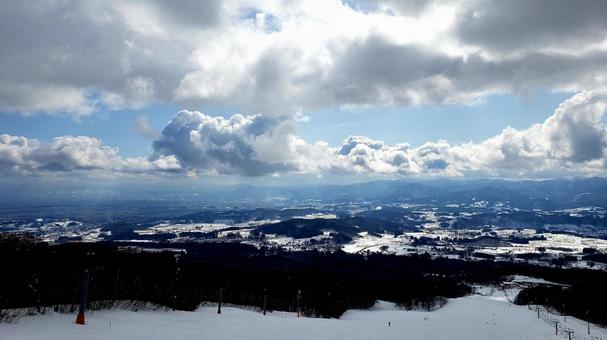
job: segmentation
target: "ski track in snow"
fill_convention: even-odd
[[[265,316],[258,312],[231,307],[222,307],[223,314],[217,316],[215,307],[202,307],[194,312],[174,311],[140,311],[136,312],[121,310],[91,312],[87,316],[87,324],[83,326],[74,324],[75,315],[54,313],[25,317],[16,323],[0,325],[0,339],[126,339],[130,340],[149,339],[311,339],[315,340],[328,339],[468,339],[564,339],[563,335],[555,336],[553,327],[536,317],[536,312],[525,307],[508,304],[502,292],[496,291],[490,296],[474,295],[450,300],[446,306],[434,312],[398,310],[389,302],[379,302],[370,310],[349,310],[339,319],[297,318],[293,313],[279,312],[269,313]],[[566,326],[574,330],[579,339],[590,339],[586,330],[586,322],[568,316]],[[591,324],[591,334],[607,340],[607,330]]]

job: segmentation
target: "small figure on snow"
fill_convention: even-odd
[[[391,327],[391,322],[389,320],[388,325],[388,327]]]

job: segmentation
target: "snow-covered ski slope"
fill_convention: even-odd
[[[130,340],[149,339],[268,339],[272,340],[285,339],[431,339],[435,340],[474,339],[568,339],[565,334],[555,335],[555,328],[543,318],[537,319],[537,312],[526,307],[509,304],[501,292],[496,291],[488,296],[476,295],[450,300],[446,306],[434,312],[398,310],[390,303],[380,302],[372,309],[363,311],[357,310],[348,311],[339,319],[298,318],[290,313],[274,312],[265,316],[258,312],[223,306],[221,315],[217,315],[215,307],[202,307],[194,312],[139,311],[135,312],[120,310],[94,312],[88,315],[86,325],[82,326],[74,324],[74,315],[54,313],[23,318],[16,323],[0,325],[0,339],[126,339]],[[607,330],[591,324],[591,335],[587,335],[587,323],[568,316],[565,326],[574,330],[573,339],[607,339]],[[562,316],[553,316],[562,322]]]

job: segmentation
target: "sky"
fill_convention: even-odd
[[[465,1],[412,0],[206,1],[131,0],[115,1],[44,0],[35,2],[3,0],[0,20],[0,175],[14,182],[47,181],[69,178],[248,183],[277,183],[370,180],[380,178],[544,178],[607,175],[607,19],[607,2],[601,0]]]

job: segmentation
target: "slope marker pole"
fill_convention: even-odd
[[[221,314],[222,313],[221,309],[222,305],[222,288],[219,288],[218,303],[218,307],[217,314]]]
[[[84,270],[82,274],[80,285],[80,303],[79,312],[76,319],[76,324],[85,325],[85,319],[86,301],[88,293],[89,277],[89,270]]]
[[[263,297],[263,315],[266,315],[267,301],[267,291],[264,287],[263,294],[264,294]]]
[[[301,298],[301,290],[298,290],[297,297],[297,317],[300,317],[301,313],[301,308],[300,304]]]

